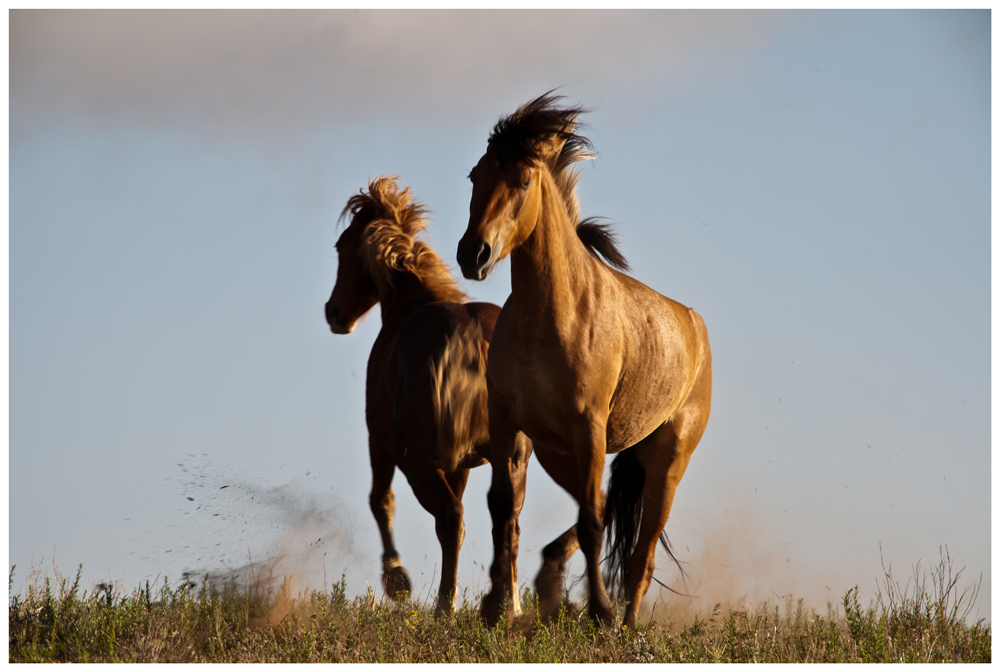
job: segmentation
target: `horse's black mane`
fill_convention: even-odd
[[[574,188],[579,174],[569,168],[576,162],[593,158],[595,152],[589,139],[573,131],[580,126],[579,116],[587,111],[581,106],[559,108],[555,105],[564,98],[550,91],[523,105],[513,113],[498,120],[487,142],[496,153],[500,164],[511,162],[524,166],[534,164],[540,157],[539,141],[556,135],[566,142],[551,169],[553,176],[567,194],[567,204],[574,214],[579,210]],[[579,221],[576,230],[579,238],[591,253],[600,255],[611,265],[624,271],[629,271],[629,264],[617,246],[617,241],[609,223],[603,222],[601,218],[591,217]]]
[[[521,106],[513,113],[500,119],[494,127],[488,141],[489,146],[494,149],[501,164],[511,162],[527,166],[539,159],[539,141],[552,136],[557,136],[566,141],[552,173],[560,172],[573,163],[593,156],[593,146],[588,139],[573,132],[578,123],[579,116],[587,111],[582,107],[556,108],[556,104],[565,97],[548,92]]]
[[[626,259],[617,246],[617,240],[610,223],[602,221],[600,217],[590,217],[580,221],[575,228],[579,239],[592,254],[598,254],[604,258],[608,264],[623,271],[629,271],[630,267]]]

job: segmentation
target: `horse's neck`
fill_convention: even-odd
[[[383,329],[398,329],[406,319],[416,310],[423,306],[441,299],[419,279],[409,273],[397,275],[395,286],[395,291],[387,296],[380,297],[380,301]]]
[[[561,193],[550,175],[545,174],[540,185],[542,201],[538,220],[531,235],[511,253],[511,281],[515,310],[524,323],[541,325],[551,323],[557,326],[563,324],[575,313],[581,297],[587,290],[591,260],[588,252],[576,233],[576,223],[570,220]]]

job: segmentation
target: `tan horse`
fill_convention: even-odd
[[[543,566],[536,583],[544,617],[557,608],[565,560],[579,547],[586,554],[590,617],[610,624],[612,614],[599,563],[605,521],[614,521],[610,553],[612,576],[622,583],[627,603],[623,624],[634,628],[638,607],[651,582],[657,540],[665,526],[676,489],[707,424],[711,394],[711,356],[706,327],[699,314],[605,264],[595,252],[622,268],[623,262],[606,227],[578,227],[564,192],[570,163],[591,156],[589,141],[573,132],[582,108],[557,109],[560,98],[549,93],[531,101],[497,123],[490,137],[487,151],[469,174],[473,184],[469,226],[458,247],[458,261],[466,278],[484,280],[499,260],[510,255],[512,292],[495,325],[488,365],[490,435],[493,449],[490,507],[494,528],[494,562],[491,568],[491,591],[483,600],[482,615],[490,625],[499,620],[513,589],[506,568],[513,550],[510,540],[517,525],[512,464],[517,430],[528,434],[543,468],[580,503],[578,524],[545,549]],[[606,513],[601,485],[606,454],[619,453],[612,466]]]
[[[459,289],[444,263],[417,234],[425,227],[425,208],[412,200],[410,189],[400,190],[391,176],[371,180],[368,190],[350,198],[340,217],[351,215],[351,221],[337,242],[339,264],[336,283],[325,309],[327,321],[335,334],[349,334],[363,315],[380,302],[382,326],[369,356],[366,385],[366,412],[373,483],[369,501],[384,543],[382,583],[387,596],[396,598],[401,591],[410,592],[411,584],[392,539],[395,498],[390,486],[396,466],[404,473],[421,505],[435,517],[435,529],[442,548],[442,571],[436,613],[450,613],[454,606],[459,552],[464,536],[462,498],[471,468],[485,464],[491,455],[487,422],[486,353],[500,307],[487,303],[466,302],[468,297]],[[516,445],[524,456],[524,468],[514,474],[515,508],[520,510],[524,495],[524,476],[531,443],[521,434]],[[516,580],[516,539],[515,554],[508,570]]]

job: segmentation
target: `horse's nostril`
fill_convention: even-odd
[[[491,256],[491,248],[489,244],[484,242],[477,259],[477,265],[481,268],[487,264]]]

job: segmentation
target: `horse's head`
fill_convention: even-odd
[[[532,233],[541,213],[540,177],[544,173],[557,176],[572,187],[576,180],[566,170],[571,163],[591,156],[589,141],[573,133],[582,107],[560,109],[552,106],[562,98],[550,92],[526,104],[497,123],[489,139],[487,151],[468,175],[473,184],[468,227],[458,246],[457,258],[463,274],[468,279],[483,280],[489,276],[496,263],[525,241]]]
[[[360,318],[380,301],[384,310],[391,309],[394,300],[399,298],[400,284],[404,278],[410,279],[402,285],[412,291],[424,292],[434,300],[461,301],[466,298],[443,263],[426,242],[416,237],[426,225],[424,205],[413,200],[410,188],[399,189],[395,177],[382,176],[370,181],[369,189],[351,197],[341,214],[341,219],[351,214],[351,222],[337,242],[339,264],[336,284],[326,307],[326,317],[333,333],[342,334],[351,333]]]
[[[353,331],[361,317],[378,303],[379,297],[375,282],[364,261],[363,248],[365,230],[375,216],[375,208],[370,196],[362,194],[350,198],[341,216],[343,218],[350,212],[352,216],[351,222],[341,235],[336,244],[338,259],[337,279],[329,300],[325,305],[326,319],[333,333],[346,334]]]

